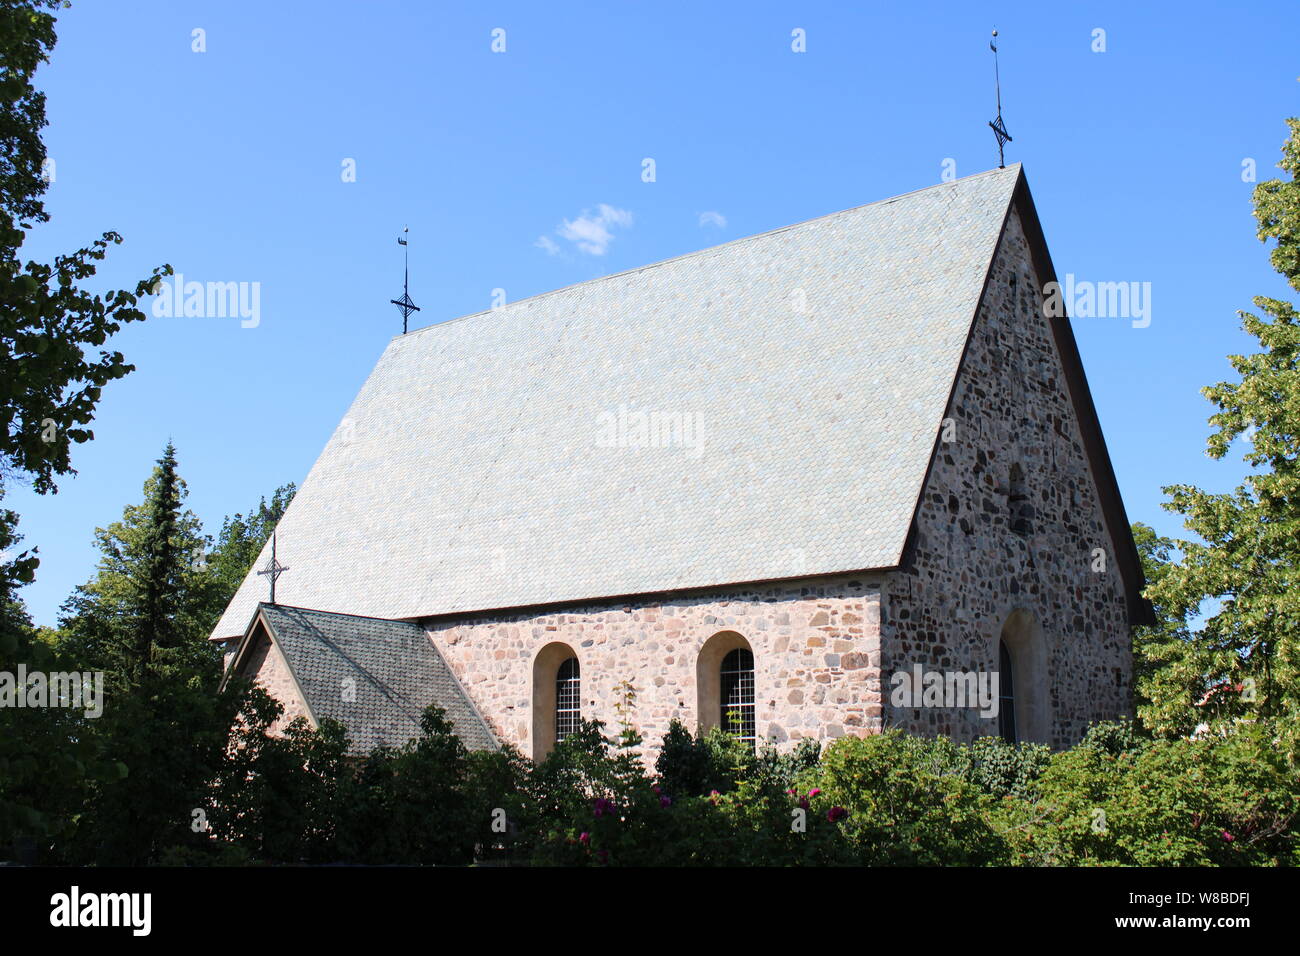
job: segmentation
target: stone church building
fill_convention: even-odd
[[[285,572],[268,604],[266,577],[250,572],[211,637],[226,647],[229,672],[257,677],[294,715],[342,720],[358,748],[409,739],[426,704],[440,702],[470,747],[510,744],[539,759],[582,717],[619,726],[620,708],[654,750],[674,717],[694,728],[721,724],[779,747],[892,728],[965,740],[992,734],[1068,747],[1095,721],[1131,712],[1131,626],[1150,621],[1141,568],[1068,318],[1045,318],[1044,286],[1056,278],[1023,171],[1016,164],[420,329],[392,340],[282,519],[276,537]],[[997,675],[995,712],[958,697],[921,695],[931,673],[949,690]]]

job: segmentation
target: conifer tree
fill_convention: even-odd
[[[174,446],[169,442],[144,488],[144,502],[125,508],[122,519],[95,531],[101,557],[95,578],[78,588],[64,606],[62,622],[68,647],[77,647],[85,657],[109,671],[112,685],[139,687],[154,677],[201,678],[209,687],[214,685],[219,673],[217,653],[207,646],[205,631],[213,586],[202,557],[209,543],[195,514],[182,508],[188,490],[178,473]]]

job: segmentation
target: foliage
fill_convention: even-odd
[[[818,780],[821,790],[820,803],[845,807],[849,813],[844,826],[845,837],[855,851],[855,862],[877,865],[984,865],[1002,862],[1002,844],[987,820],[993,799],[957,773],[945,772],[945,755],[931,742],[895,730],[865,738],[848,737],[835,741],[824,756]]]
[[[1218,410],[1210,417],[1209,455],[1221,460],[1240,438],[1251,473],[1232,493],[1214,494],[1189,485],[1168,486],[1166,508],[1179,514],[1199,540],[1175,542],[1183,556],[1147,591],[1175,620],[1193,617],[1208,600],[1219,604],[1189,640],[1164,641],[1155,650],[1161,669],[1145,685],[1152,701],[1143,714],[1157,733],[1176,734],[1204,721],[1215,731],[1236,727],[1240,721],[1266,720],[1277,729],[1293,762],[1300,758],[1300,320],[1292,303],[1258,296],[1254,305],[1269,318],[1242,312],[1243,329],[1260,343],[1254,354],[1228,356],[1239,382],[1221,382],[1202,391]],[[1280,166],[1291,178],[1260,183],[1253,193],[1260,240],[1276,240],[1271,262],[1293,287],[1300,290],[1300,120],[1292,119]]]
[[[184,838],[169,849],[170,854],[182,847],[218,856],[226,846],[237,848],[236,860],[267,860],[285,862],[327,862],[335,857],[336,820],[343,805],[341,794],[349,773],[347,736],[341,724],[326,719],[314,732],[302,717],[290,722],[279,735],[271,732],[284,708],[255,684],[232,681],[227,690],[238,716],[230,723],[222,754],[200,804],[207,827],[198,842]]]
[[[718,727],[692,735],[678,719],[672,719],[655,764],[661,784],[671,792],[684,796],[699,796],[715,791],[726,792],[734,788],[736,779],[755,764],[754,751],[732,734]]]
[[[468,782],[469,768],[468,754],[441,710],[434,704],[423,713],[420,735],[399,749],[377,748],[367,757],[359,774],[345,781],[343,799],[345,811],[340,814],[338,848],[343,858],[366,863],[464,864],[472,860],[475,841]]]
[[[41,200],[48,186],[46,150],[40,135],[46,124],[44,95],[33,84],[33,76],[55,45],[55,0],[1,0],[0,5],[0,245],[0,501],[10,480],[29,481],[40,494],[56,491],[56,477],[72,473],[71,448],[94,437],[89,427],[105,385],[133,370],[121,353],[102,348],[122,324],[146,318],[136,304],[171,267],[163,266],[128,290],[93,293],[82,287],[121,236],[109,231],[89,246],[56,258],[52,264],[21,260],[20,251],[29,229],[50,219]],[[53,707],[36,710],[5,708],[0,711],[0,853],[8,849],[23,858],[41,858],[51,840],[71,832],[83,787],[117,777],[121,767],[90,752],[83,720]],[[57,660],[46,643],[38,639],[17,597],[17,589],[33,580],[40,560],[35,549],[12,554],[19,542],[17,513],[0,507],[0,667],[12,673],[19,664],[34,670],[73,669],[77,661]]]
[[[1141,560],[1156,624],[1151,626],[1138,626],[1133,629],[1133,680],[1135,709],[1148,729],[1166,736],[1186,736],[1192,732],[1200,718],[1195,704],[1204,694],[1202,675],[1170,671],[1167,665],[1186,656],[1193,639],[1185,611],[1172,610],[1159,595],[1173,565],[1176,542],[1172,539],[1158,535],[1152,528],[1140,522],[1132,524],[1133,537]]]
[[[40,135],[46,124],[44,95],[31,84],[36,70],[47,59],[56,41],[53,11],[59,7],[57,0],[5,0],[0,5],[0,140],[5,144],[0,169],[0,426],[0,480],[16,473],[30,476],[38,492],[55,491],[54,477],[72,472],[70,447],[94,437],[88,427],[105,384],[133,370],[119,351],[87,354],[87,347],[98,350],[122,324],[146,318],[136,304],[170,268],[165,266],[139,282],[133,292],[121,291],[93,294],[78,285],[93,276],[109,245],[122,242],[119,234],[109,231],[87,248],[56,258],[53,265],[20,261],[19,252],[28,229],[49,219],[41,199],[49,184],[46,150]]]
[[[1039,780],[1035,800],[1005,802],[998,815],[998,826],[1010,845],[1013,862],[1020,865],[1134,865],[1138,866],[1205,865],[1295,865],[1299,860],[1296,837],[1296,815],[1300,807],[1300,788],[1271,741],[1253,729],[1220,739],[1132,741],[1124,750],[1092,740],[1056,755]]]
[[[179,477],[174,447],[169,442],[144,488],[144,502],[125,508],[122,519],[94,532],[100,556],[96,576],[76,590],[63,607],[64,647],[90,666],[112,673],[128,685],[138,684],[151,674],[197,675],[212,689],[219,675],[218,658],[206,641],[207,609],[212,601],[213,583],[198,559],[208,545],[198,518],[191,511],[181,511],[187,493],[185,482]]]

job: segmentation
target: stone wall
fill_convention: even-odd
[[[969,709],[895,708],[889,701],[892,673],[920,664],[928,670],[997,670],[1000,630],[1015,609],[1031,612],[1042,647],[1044,687],[1016,687],[1018,714],[1034,693],[1045,710],[1048,729],[1038,736],[1058,747],[1077,742],[1090,721],[1130,713],[1131,641],[1123,587],[1051,333],[1042,313],[1038,283],[1017,214],[1010,217],[948,413],[953,440],[941,443],[918,512],[913,551],[886,580],[881,632],[886,724],[919,733],[966,739],[997,732],[997,724]],[[1012,467],[1019,464],[1024,483],[1013,482]],[[1096,571],[1098,548],[1105,570]]]
[[[497,735],[530,755],[536,753],[533,737],[533,661],[544,647],[558,641],[570,646],[580,660],[583,716],[604,721],[610,734],[619,728],[617,685],[627,679],[636,690],[631,720],[645,738],[646,758],[651,761],[674,716],[694,730],[700,720],[696,668],[701,649],[712,636],[729,631],[742,635],[755,656],[756,733],[785,745],[802,738],[823,739],[880,728],[879,661],[879,578],[857,575],[765,585],[747,585],[676,597],[594,604],[528,613],[493,614],[424,623],[431,637]]]
[[[296,683],[284,657],[269,639],[264,628],[259,624],[257,631],[253,636],[254,644],[241,668],[241,674],[249,675],[271,695],[284,706],[284,712],[272,725],[270,732],[279,734],[294,719],[299,716],[311,719],[306,706],[298,691]]]

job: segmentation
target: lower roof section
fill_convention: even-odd
[[[231,673],[242,673],[241,666],[247,661],[260,621],[282,654],[307,707],[316,722],[329,718],[341,722],[348,731],[353,751],[363,753],[381,745],[398,746],[419,735],[422,711],[430,704],[440,705],[462,743],[471,750],[497,749],[499,743],[424,630],[414,623],[264,603],[259,604],[232,665]]]

